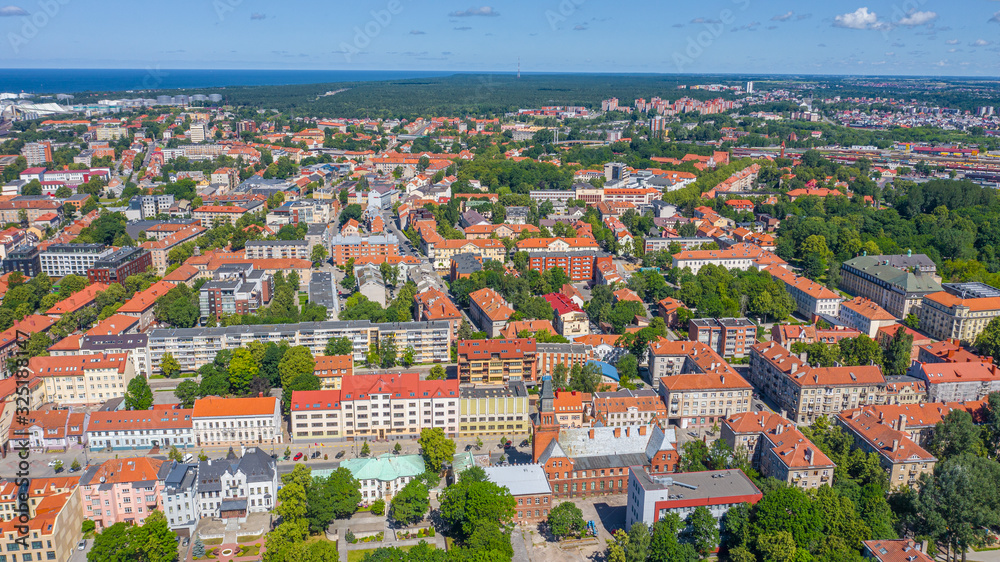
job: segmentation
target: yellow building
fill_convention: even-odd
[[[481,387],[462,388],[460,392],[460,406],[459,437],[483,435],[510,435],[527,433],[531,425],[528,392],[523,382],[512,382],[507,386]]]
[[[21,535],[18,527],[22,525],[17,518],[5,518],[0,524],[0,551],[12,561],[15,552],[19,561],[70,560],[76,546],[82,535],[83,512],[77,478],[47,478],[32,480],[29,485],[30,491],[28,532],[26,536]],[[18,487],[6,482],[0,489],[0,507],[16,509]]]

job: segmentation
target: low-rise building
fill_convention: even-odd
[[[571,340],[579,336],[584,336],[590,333],[589,327],[590,323],[589,318],[582,308],[569,297],[561,293],[551,293],[542,296],[552,307],[554,312],[555,326],[559,334]]]
[[[979,362],[964,362],[962,363],[915,363],[909,371],[909,375],[924,381],[927,386],[927,399],[932,402],[953,402],[982,400],[991,392],[1000,391],[1000,368],[993,363]]]
[[[490,435],[512,435],[528,433],[531,426],[531,412],[528,391],[523,382],[512,382],[504,386],[467,386],[460,388],[460,406],[459,437]]]
[[[954,286],[946,286],[946,290],[928,294],[924,296],[917,311],[920,329],[937,340],[953,339],[972,342],[993,318],[1000,316],[1000,290],[985,286],[981,292],[977,286],[966,289],[962,286],[967,284],[959,284]],[[991,296],[979,296],[986,293]]]
[[[553,376],[557,365],[565,366],[568,373],[576,364],[581,367],[595,358],[594,350],[592,346],[580,343],[540,343],[536,345],[537,357],[537,366],[536,377]]]
[[[740,469],[716,471],[692,472],[668,476],[651,475],[641,467],[629,467],[626,515],[626,529],[641,521],[650,527],[670,514],[676,514],[683,522],[698,507],[706,507],[718,522],[730,507],[744,503],[755,504],[761,500],[764,495]]]
[[[341,388],[343,378],[353,376],[354,374],[354,361],[352,355],[340,355],[332,356],[322,355],[315,357],[314,374],[319,378],[322,390],[337,389]]]
[[[555,397],[553,403],[555,415],[554,418],[561,428],[578,428],[588,424],[584,423],[591,406],[591,394],[574,391],[558,390],[554,392]]]
[[[667,409],[660,395],[651,390],[637,390],[621,389],[614,392],[595,392],[592,399],[592,416],[595,422],[599,422],[604,426],[612,427],[639,424],[665,424],[667,420]]]
[[[547,519],[549,511],[553,506],[554,500],[551,489],[543,467],[537,464],[521,465],[491,466],[484,468],[487,480],[499,486],[507,488],[516,501],[516,515],[513,522],[520,524],[535,524]]]
[[[72,413],[66,409],[54,409],[50,410],[32,410],[24,414],[19,413],[10,423],[9,441],[13,450],[23,445],[34,451],[43,452],[51,449],[68,450],[71,445],[76,446],[81,445],[85,442],[84,429],[87,418],[87,413]]]
[[[491,288],[485,288],[469,293],[469,314],[472,322],[491,338],[498,336],[514,312],[507,302],[501,295]]]
[[[86,468],[80,478],[80,484],[84,518],[95,522],[97,530],[102,530],[119,522],[142,525],[151,512],[158,510],[162,512],[162,491],[166,477],[172,467],[172,462],[145,457],[129,457],[131,458],[112,459]]]
[[[21,486],[9,481],[0,486],[0,504],[9,509],[0,523],[0,552],[14,561],[70,560],[77,553],[77,544],[82,536],[82,524],[85,518],[78,478],[37,478],[26,482]],[[25,522],[16,517],[22,493],[29,498]]]
[[[933,562],[933,558],[921,551],[919,545],[911,539],[880,539],[863,541],[865,558],[880,562]]]
[[[359,458],[344,460],[340,466],[349,470],[354,478],[358,480],[362,497],[362,502],[367,505],[381,499],[387,502],[408,483],[423,474],[425,470],[425,465],[422,455],[399,455],[385,454],[377,457]]]
[[[841,304],[839,316],[840,320],[846,324],[871,338],[875,337],[881,328],[896,324],[896,318],[890,313],[873,301],[864,297],[856,297]]]
[[[138,331],[145,331],[152,325],[155,319],[154,313],[157,300],[175,287],[175,284],[165,281],[158,281],[145,290],[137,293],[117,310],[116,314],[138,318],[139,322]]]
[[[127,246],[113,252],[104,258],[96,260],[91,268],[87,270],[87,277],[91,283],[102,283],[106,284],[115,283],[124,284],[126,278],[135,274],[143,273],[153,265],[151,254],[147,249]]]
[[[167,449],[174,447],[185,449],[195,446],[191,409],[177,409],[158,408],[149,410],[127,410],[99,411],[91,413],[86,428],[87,444],[91,451],[140,449],[147,450],[157,447]]]
[[[746,454],[752,465],[760,471],[763,476],[776,478],[791,485],[806,489],[816,489],[824,484],[831,485],[836,465],[814,444],[799,431],[794,423],[768,411],[760,411],[734,415],[722,420],[720,438],[736,452]]]
[[[210,396],[196,400],[191,416],[195,441],[197,446],[226,445],[254,445],[272,443],[282,443],[282,428],[279,399],[272,397],[226,398]]]
[[[273,510],[279,485],[279,476],[275,460],[260,447],[246,447],[239,458],[232,458],[200,461],[197,466],[197,479],[196,492],[199,518],[239,519],[242,523],[249,513],[265,513]]]
[[[754,388],[734,371],[725,374],[707,373],[691,373],[665,377],[660,380],[659,391],[667,410],[666,418],[669,422],[683,429],[694,426],[701,427],[712,426],[725,417],[750,411],[750,403]]]

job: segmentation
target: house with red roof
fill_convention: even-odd
[[[224,446],[255,445],[266,443],[280,444],[282,440],[282,429],[280,404],[277,398],[271,397],[226,398],[214,396],[209,396],[195,401],[192,416],[194,435],[197,446]]]
[[[562,293],[551,293],[542,296],[551,305],[554,311],[555,325],[558,333],[569,339],[589,334],[589,318],[580,306],[569,297]]]

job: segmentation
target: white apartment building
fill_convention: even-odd
[[[167,449],[174,446],[181,449],[193,447],[195,443],[192,427],[192,409],[157,409],[153,410],[131,410],[99,411],[91,414],[86,429],[87,443],[92,451],[109,450],[143,449],[147,450],[156,447]]]
[[[276,397],[224,398],[209,396],[195,401],[192,416],[194,437],[196,446],[241,444],[250,445],[282,442],[280,403]]]
[[[87,277],[87,270],[92,268],[95,262],[113,253],[113,248],[100,244],[52,244],[39,254],[41,271],[50,277],[59,278],[72,274]]]

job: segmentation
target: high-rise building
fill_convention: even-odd
[[[752,81],[748,81],[746,86],[746,90],[748,94],[753,94],[754,90],[754,82]]]
[[[48,162],[52,162],[52,150],[51,143],[47,141],[42,142],[26,143],[22,149],[22,154],[26,159],[28,166],[37,166]]]

